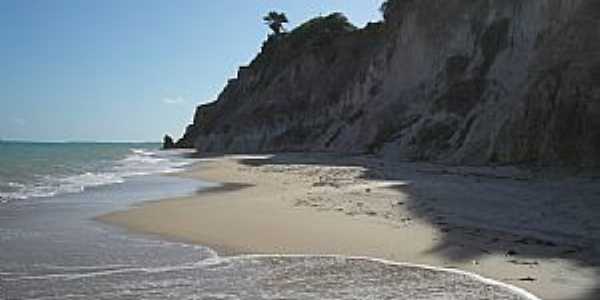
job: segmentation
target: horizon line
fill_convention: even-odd
[[[160,144],[160,141],[138,141],[116,140],[57,140],[39,140],[17,139],[4,139],[0,138],[0,142],[24,143],[41,144],[149,144],[151,143],[156,144]]]

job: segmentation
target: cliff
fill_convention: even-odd
[[[391,0],[386,7],[384,22],[357,29],[339,14],[315,19],[284,35],[270,38],[249,66],[240,68],[237,78],[231,80],[215,102],[198,107],[193,122],[177,145],[212,152],[314,151],[365,152],[377,153],[393,159],[429,160],[450,163],[480,164],[529,163],[599,166],[600,160],[600,2],[593,0],[477,1],[463,0]]]

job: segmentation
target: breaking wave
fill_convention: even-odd
[[[59,174],[35,174],[34,169],[29,176],[22,176],[11,181],[3,181],[0,176],[0,203],[5,203],[14,200],[49,197],[61,194],[84,192],[87,188],[122,183],[129,177],[165,173],[170,173],[179,171],[186,166],[192,163],[191,159],[184,158],[181,151],[155,151],[148,149],[131,148],[126,155],[107,160],[83,162],[76,167],[72,167],[66,171],[62,170]],[[54,165],[44,166],[45,170],[54,168]],[[59,167],[68,163],[60,162]]]

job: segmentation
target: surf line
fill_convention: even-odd
[[[384,259],[361,256],[326,255],[312,255],[294,254],[284,255],[254,254],[250,254],[248,255],[242,255],[227,257],[223,257],[213,258],[209,264],[214,264],[244,259],[289,258],[321,258],[342,259],[346,261],[364,261],[394,266],[420,269],[438,272],[460,275],[466,276],[468,278],[489,285],[507,289],[513,292],[517,295],[525,298],[528,300],[543,300],[524,289],[500,281],[484,277],[478,274],[458,269],[431,266],[427,265],[393,261]]]

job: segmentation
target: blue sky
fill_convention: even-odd
[[[287,13],[292,27],[312,17],[336,11],[344,12],[357,26],[363,26],[366,22],[381,19],[377,9],[383,0],[230,0],[212,1],[100,0],[92,1],[62,0],[2,0],[0,7],[0,138],[45,141],[158,141],[165,132],[178,137],[190,121],[196,105],[214,100],[228,79],[235,74],[238,66],[246,64],[255,56],[269,30],[261,23],[261,17],[270,10],[280,10]]]

